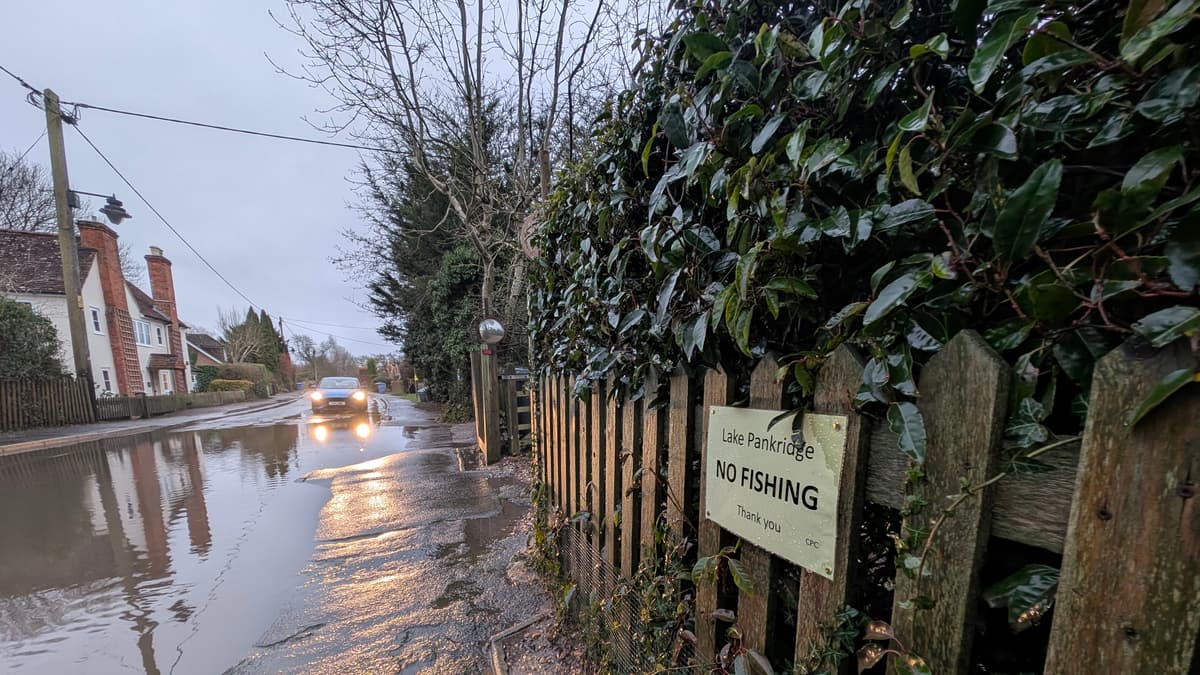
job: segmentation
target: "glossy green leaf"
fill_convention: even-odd
[[[667,316],[678,279],[682,271],[678,269],[670,274],[665,280],[659,292],[657,302],[657,310],[655,316],[654,326],[660,330],[666,327]]]
[[[730,51],[720,51],[712,54],[705,58],[701,66],[697,71],[695,76],[698,81],[709,73],[724,68],[732,61],[733,55]]]
[[[1158,194],[1175,165],[1183,159],[1183,149],[1179,144],[1154,150],[1141,157],[1125,175],[1120,189],[1124,193],[1140,192],[1151,199]]]
[[[1055,159],[1046,162],[1035,169],[1026,181],[1012,193],[997,216],[993,239],[996,252],[1001,262],[1011,262],[1024,259],[1038,240],[1042,228],[1055,206],[1062,175],[1062,162]]]
[[[981,596],[991,608],[1007,608],[1009,624],[1013,632],[1020,632],[1040,622],[1053,605],[1060,578],[1060,570],[1046,565],[1035,564],[1024,567],[986,589]]]
[[[921,192],[914,172],[911,154],[910,150],[911,144],[905,144],[899,154],[899,172],[901,183],[912,193],[919,196]]]
[[[855,316],[865,311],[869,303],[860,301],[849,303],[828,319],[821,327],[825,330],[832,330],[839,327]]]
[[[1017,159],[1018,155],[1017,136],[1010,127],[997,123],[992,123],[982,128],[975,139],[981,150],[999,158],[1007,160]]]
[[[726,43],[711,32],[697,32],[685,35],[682,39],[687,48],[689,53],[702,62],[707,59],[715,53],[730,51]]]
[[[751,153],[758,154],[772,138],[780,125],[787,116],[780,114],[773,117],[767,122],[755,137],[751,144]]]
[[[922,415],[915,404],[907,401],[902,401],[888,405],[887,418],[891,431],[897,435],[899,449],[912,460],[919,464],[924,462],[926,443],[926,433]]]
[[[908,22],[911,16],[913,8],[912,4],[912,0],[906,0],[895,13],[889,23],[890,27],[894,29],[899,28]]]
[[[916,109],[910,112],[900,119],[898,126],[902,131],[917,132],[925,131],[931,109],[933,97],[929,96],[923,105]]]
[[[738,293],[738,297],[743,301],[747,300],[749,286],[757,268],[758,257],[762,249],[762,243],[754,247],[744,255],[740,259],[737,265],[736,274]]]
[[[885,67],[871,79],[864,93],[864,101],[867,107],[873,106],[880,95],[889,86],[901,67],[901,63],[895,63]]]
[[[1195,18],[1195,14],[1200,7],[1200,3],[1196,0],[1180,0],[1172,5],[1165,13],[1151,22],[1120,45],[1120,54],[1122,59],[1130,63],[1135,63],[1153,48],[1159,41],[1182,28],[1188,23]]]
[[[804,169],[804,175],[810,175],[831,164],[849,148],[849,141],[842,138],[823,139],[819,142],[805,162]]]
[[[785,147],[786,154],[793,167],[798,167],[803,154],[807,138],[807,134],[810,124],[810,120],[805,120],[796,130],[789,135]]]
[[[1125,419],[1125,425],[1135,425],[1170,397],[1189,383],[1200,383],[1200,372],[1195,368],[1190,367],[1173,371],[1165,376],[1136,407],[1130,410]]]
[[[1182,337],[1189,336],[1200,330],[1200,308],[1184,306],[1176,306],[1151,313],[1132,325],[1135,332],[1145,338],[1155,347],[1162,347]]]
[[[793,295],[797,295],[812,299],[816,299],[817,295],[813,288],[808,283],[801,279],[793,277],[774,277],[763,287],[770,290],[775,290]]]
[[[732,580],[737,589],[742,593],[751,594],[755,593],[755,588],[753,580],[746,571],[740,560],[733,558],[727,558],[726,561]]]
[[[669,142],[676,147],[686,147],[691,145],[690,134],[687,124],[683,117],[682,109],[678,101],[670,101],[663,109],[657,124],[662,128]]]
[[[935,54],[941,58],[946,59],[949,53],[949,45],[947,37],[945,33],[941,33],[923,43],[918,44],[911,46],[909,52],[910,58],[915,59],[925,54],[930,53]]]
[[[1179,230],[1170,237],[1165,248],[1165,255],[1169,263],[1168,273],[1172,282],[1181,290],[1196,292],[1200,291],[1200,228],[1191,223],[1180,225]]]
[[[994,72],[1003,60],[1008,49],[1027,32],[1037,18],[1037,11],[1032,11],[1019,14],[1011,13],[999,16],[981,42],[968,66],[967,74],[976,92],[982,92]]]
[[[1038,29],[1027,42],[1022,52],[1022,62],[1027,65],[1054,53],[1069,49],[1063,40],[1069,41],[1073,38],[1067,25],[1060,21],[1052,21]]]
[[[915,272],[908,272],[889,283],[880,291],[878,296],[867,308],[864,315],[864,325],[870,325],[883,318],[905,302],[921,284],[921,277]]]

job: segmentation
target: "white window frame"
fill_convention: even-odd
[[[113,392],[112,383],[110,370],[107,368],[100,368],[101,380],[101,385],[104,392]]]
[[[91,321],[94,334],[103,335],[103,325],[101,321],[99,308],[92,306],[89,307]]]
[[[159,370],[159,384],[161,388],[160,394],[173,393],[173,373],[168,370]]]
[[[155,331],[157,343],[159,345],[164,345],[163,328],[160,326],[155,326]]]
[[[135,341],[138,346],[152,346],[151,340],[150,325],[147,321],[134,320]]]

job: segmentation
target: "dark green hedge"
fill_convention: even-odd
[[[1014,366],[1005,469],[1036,470],[1022,455],[1059,435],[1081,433],[1094,361],[1125,340],[1156,348],[1181,338],[1200,348],[1200,202],[1197,103],[1200,99],[1200,2],[1030,2],[1023,0],[841,2],[712,2],[685,9],[664,38],[649,41],[634,84],[599,121],[595,154],[560,178],[535,242],[543,254],[531,273],[531,330],[540,366],[590,377],[615,376],[623,389],[638,397],[649,372],[722,366],[737,375],[769,351],[778,354],[795,405],[807,405],[815,371],[838,344],[852,343],[870,357],[858,399],[864,411],[887,417],[913,464],[908,480],[920,480],[925,442],[916,384],[922,365],[960,330],[975,329]],[[912,570],[925,533],[905,532],[899,547],[904,569]],[[1164,395],[1197,379],[1186,371],[1160,387]]]
[[[824,355],[846,340],[873,356],[861,397],[902,427],[920,429],[915,377],[927,357],[963,328],[978,329],[1018,370],[1010,443],[1030,448],[1048,437],[1047,423],[1068,434],[1080,428],[1093,361],[1130,336],[1159,345],[1194,332],[1200,323],[1196,287],[1200,272],[1195,105],[1200,96],[1200,67],[1192,1],[1171,5],[1159,16],[1129,17],[1114,3],[991,3],[847,2],[810,6],[757,2],[709,4],[686,13],[669,37],[650,43],[639,79],[601,122],[596,155],[560,180],[538,240],[544,256],[533,274],[533,331],[541,363],[595,376],[613,373],[636,392],[649,369],[670,369],[676,364],[742,366],[770,350],[783,355],[798,402],[804,399]],[[905,451],[920,461],[921,434],[906,435]]]

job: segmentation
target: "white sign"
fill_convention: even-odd
[[[834,573],[838,492],[845,450],[847,417],[838,415],[804,414],[799,431],[793,431],[794,415],[776,421],[779,411],[723,407],[712,407],[708,421],[706,476],[706,517],[741,538],[831,580]]]

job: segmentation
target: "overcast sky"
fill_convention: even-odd
[[[251,137],[85,110],[79,124],[92,140],[195,248],[250,298],[295,331],[321,339],[331,334],[356,355],[394,351],[374,330],[379,321],[357,305],[365,296],[327,260],[341,242],[340,230],[365,226],[348,205],[356,200],[350,180],[359,161],[358,151]],[[297,136],[325,138],[302,119],[333,103],[323,92],[276,72],[266,56],[286,67],[300,63],[298,40],[277,26],[267,12],[284,15],[283,0],[207,0],[203,2],[46,0],[9,2],[0,13],[6,26],[0,48],[0,63],[39,88],[50,87],[64,100]],[[216,329],[217,307],[246,309],[246,302],[205,267],[109,169],[75,131],[65,129],[71,187],[81,190],[116,195],[135,217],[115,228],[140,256],[156,244],[172,262],[180,317],[187,323]],[[45,129],[44,113],[26,103],[23,88],[0,73],[0,149],[21,152]],[[48,166],[48,148],[43,139],[28,157]],[[331,323],[338,327],[302,326],[298,321]],[[93,209],[103,200],[91,199]]]

